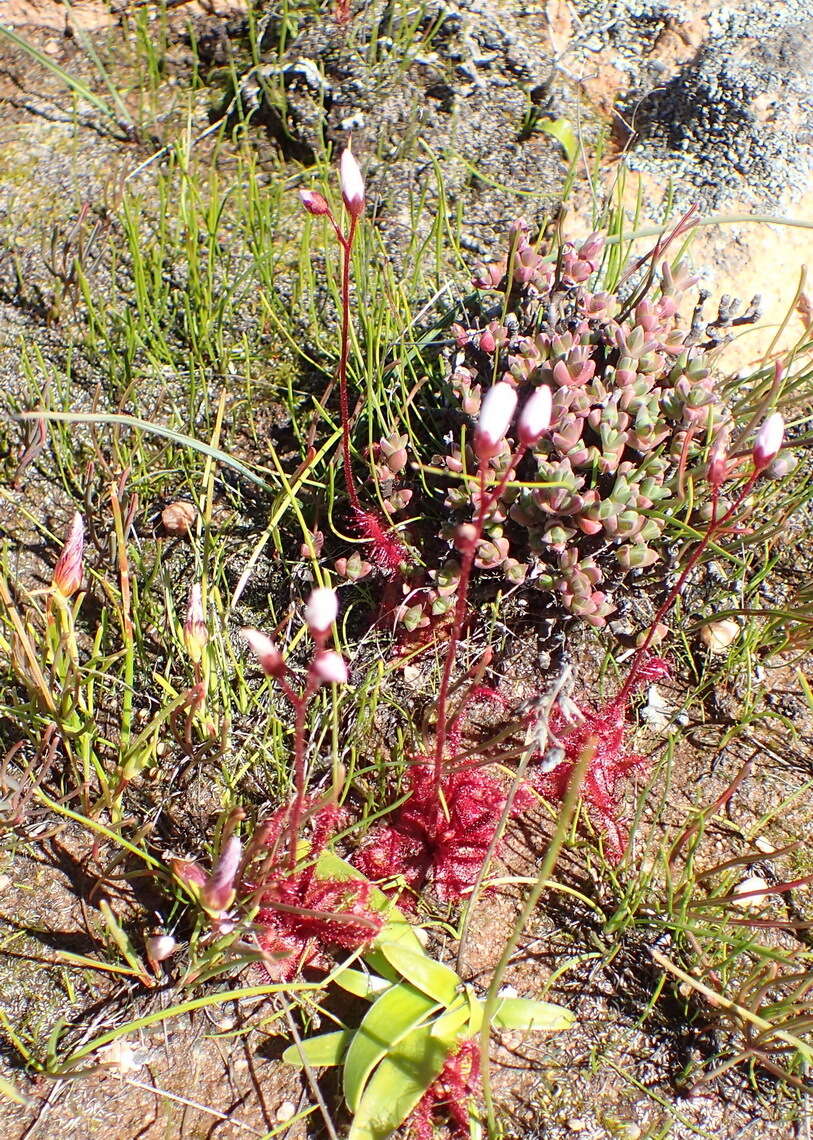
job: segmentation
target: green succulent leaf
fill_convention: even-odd
[[[343,1088],[346,1102],[351,1111],[356,1112],[366,1084],[376,1065],[389,1055],[403,1038],[423,1022],[439,1006],[438,1002],[406,983],[391,988],[378,998],[363,1019],[348,1048],[343,1073]]]
[[[404,978],[419,990],[431,997],[438,1003],[447,1007],[451,1005],[462,983],[455,971],[431,958],[422,951],[417,953],[403,942],[389,942],[379,941],[380,948],[386,958]]]
[[[458,1039],[458,1019],[460,1011],[456,1009],[439,1018],[431,1025],[422,1027],[409,1034],[383,1059],[370,1080],[358,1106],[347,1140],[386,1140],[406,1118],[441,1071],[447,1058],[455,1049]]]
[[[496,1027],[506,1029],[518,1029],[528,1031],[561,1031],[571,1028],[575,1021],[575,1015],[565,1008],[552,1003],[531,999],[509,997],[502,999],[494,1015],[493,1023]]]
[[[354,1030],[349,1029],[326,1033],[303,1041],[300,1046],[292,1045],[283,1052],[282,1059],[286,1064],[296,1067],[303,1067],[304,1062],[314,1067],[326,1067],[340,1065],[355,1034]]]

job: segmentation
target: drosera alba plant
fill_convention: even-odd
[[[275,980],[290,980],[306,965],[326,967],[324,945],[355,949],[370,941],[381,927],[382,918],[369,908],[370,883],[358,877],[336,880],[319,876],[317,863],[329,840],[346,819],[336,802],[339,788],[326,797],[308,796],[306,764],[308,714],[312,699],[323,684],[345,684],[349,676],[344,658],[327,645],[339,610],[335,591],[328,587],[316,587],[307,600],[303,616],[315,646],[302,687],[297,689],[292,670],[272,638],[254,629],[243,629],[243,636],[267,677],[279,688],[294,713],[294,787],[292,800],[258,825],[249,843],[237,893],[250,904],[257,942],[266,956],[266,969]],[[301,834],[306,823],[311,831],[307,839]]]
[[[409,562],[407,549],[393,530],[375,510],[362,506],[353,472],[348,382],[351,318],[351,272],[353,248],[359,223],[365,210],[365,186],[360,168],[349,143],[342,153],[339,166],[340,187],[347,218],[346,228],[342,228],[323,195],[315,191],[300,191],[300,198],[305,209],[314,216],[326,218],[331,226],[341,252],[341,324],[338,371],[340,411],[342,434],[342,458],[344,482],[354,527],[359,537],[366,542],[369,559],[384,575],[393,576]],[[390,449],[390,455],[401,451],[403,446],[391,447],[389,441],[382,441],[382,447]]]
[[[758,431],[750,456],[750,469],[736,490],[728,492],[731,498],[724,512],[719,511],[723,486],[736,476],[742,457],[729,457],[724,441],[718,440],[710,455],[706,475],[710,488],[710,517],[702,535],[670,590],[660,605],[635,652],[625,678],[616,695],[599,708],[570,700],[557,702],[549,722],[550,742],[544,753],[537,756],[529,777],[538,791],[552,800],[563,800],[571,781],[573,770],[588,749],[592,754],[581,788],[581,795],[605,843],[605,853],[610,862],[619,863],[626,851],[627,831],[619,819],[620,796],[625,778],[633,771],[645,767],[648,758],[630,751],[626,742],[629,699],[643,685],[665,677],[670,670],[667,661],[650,653],[653,642],[668,633],[664,622],[691,574],[711,542],[736,528],[737,518],[759,478],[767,472],[783,447],[784,418],[777,411],[768,416]]]
[[[414,757],[406,776],[411,795],[392,817],[371,832],[357,856],[357,865],[374,879],[397,873],[416,892],[429,880],[442,901],[460,901],[478,882],[485,858],[494,850],[495,834],[506,803],[506,791],[484,765],[459,756],[462,715],[472,699],[502,700],[497,692],[472,684],[465,690],[454,713],[450,713],[450,689],[460,640],[466,623],[471,574],[487,520],[514,468],[550,425],[551,402],[548,388],[541,388],[528,398],[517,420],[518,446],[503,470],[494,472],[490,462],[501,452],[518,403],[514,386],[498,381],[484,397],[472,445],[477,458],[477,514],[474,522],[459,525],[454,538],[461,559],[455,606],[438,695],[434,747],[431,757]],[[526,793],[515,794],[510,808],[514,814],[528,806]]]

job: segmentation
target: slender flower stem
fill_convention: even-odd
[[[357,218],[350,214],[348,230],[346,236],[336,229],[342,250],[342,273],[341,294],[342,316],[339,370],[340,407],[341,411],[343,468],[346,489],[349,501],[354,510],[360,512],[361,507],[353,478],[350,449],[349,404],[347,382],[347,369],[349,353],[350,313],[350,275],[353,243],[355,238]]]
[[[626,701],[636,682],[655,634],[662,619],[670,609],[681,592],[691,572],[694,568],[715,534],[726,525],[750,493],[762,469],[756,468],[743,486],[732,505],[721,518],[717,519],[717,508],[719,489],[714,487],[712,493],[712,517],[705,533],[660,607],[650,625],[645,639],[636,652],[626,679],[617,697],[619,703]]]
[[[476,524],[476,537],[465,551],[463,555],[452,629],[448,643],[445,663],[437,703],[436,742],[434,762],[434,780],[436,795],[440,786],[448,723],[447,711],[448,695],[453,665],[466,611],[468,589],[471,571],[482,531],[486,512],[485,480],[486,474],[486,464],[481,463],[478,473],[479,481],[479,506]]]
[[[302,694],[297,694],[284,676],[277,676],[276,681],[294,711],[295,716],[294,729],[294,778],[295,794],[290,816],[288,831],[288,848],[289,866],[292,871],[296,867],[297,847],[306,789],[305,783],[306,723],[308,706],[317,686],[310,672]]]
[[[437,704],[436,739],[434,761],[434,781],[436,794],[440,787],[445,746],[448,734],[448,697],[452,671],[466,613],[467,599],[472,569],[488,512],[504,490],[513,470],[518,466],[528,446],[520,443],[515,454],[510,458],[505,471],[491,492],[487,494],[485,489],[488,461],[481,462],[478,470],[479,490],[479,505],[475,526],[475,536],[463,554],[451,635],[447,644],[447,651]]]

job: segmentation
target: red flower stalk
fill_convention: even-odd
[[[323,196],[317,192],[301,191],[300,197],[305,208],[313,215],[326,215],[331,224],[342,254],[341,282],[341,325],[338,373],[342,437],[341,441],[345,487],[357,533],[371,544],[369,556],[374,565],[388,575],[396,574],[407,560],[407,552],[400,540],[388,530],[375,512],[362,508],[352,470],[350,431],[350,415],[347,373],[350,347],[350,282],[352,255],[358,223],[365,209],[365,188],[362,174],[349,143],[341,155],[339,172],[342,197],[348,219],[345,231],[338,223]],[[341,10],[350,11],[346,4]]]
[[[433,1117],[441,1110],[449,1119],[450,1125],[449,1140],[467,1140],[471,1133],[469,1124],[470,1106],[477,1097],[480,1085],[480,1055],[479,1042],[472,1038],[461,1043],[457,1051],[446,1059],[443,1070],[426,1091],[406,1122],[416,1140],[432,1140],[435,1135]]]
[[[552,740],[557,741],[564,755],[546,770],[545,758],[540,756],[540,770],[532,780],[536,789],[548,799],[559,801],[564,799],[570,784],[573,771],[586,747],[592,747],[594,753],[583,779],[580,794],[596,824],[605,837],[607,857],[614,863],[620,862],[627,846],[628,832],[619,818],[622,779],[635,769],[645,767],[648,757],[627,751],[625,741],[627,708],[629,691],[622,689],[617,696],[600,708],[576,706],[575,713],[566,714],[558,703],[550,715],[549,729]],[[634,688],[668,675],[668,664],[660,658],[648,657],[637,669]]]
[[[304,803],[305,812],[310,813],[312,832],[308,852],[309,865],[290,871],[282,855],[295,804],[280,809],[261,826],[260,839],[273,852],[261,870],[261,882],[249,889],[261,906],[256,917],[258,943],[270,955],[264,966],[273,981],[290,981],[305,965],[328,970],[330,963],[323,951],[326,946],[335,946],[350,950],[363,946],[374,938],[383,926],[383,916],[370,907],[371,884],[363,879],[336,880],[317,878],[314,862],[330,837],[343,822],[343,814],[333,803],[314,808],[314,797]]]
[[[355,865],[372,880],[401,875],[412,890],[418,891],[430,881],[439,900],[458,901],[476,882],[492,841],[506,801],[506,794],[497,781],[481,769],[465,768],[444,775],[438,792],[433,764],[417,763],[410,768],[407,778],[412,795],[386,823],[372,829],[355,858]],[[528,794],[514,796],[512,815],[526,808],[529,802]]]

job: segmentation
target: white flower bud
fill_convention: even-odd
[[[348,679],[348,672],[346,664],[342,657],[337,652],[330,650],[322,650],[315,655],[311,664],[312,672],[319,681],[325,683],[344,684]]]
[[[517,436],[520,443],[526,446],[533,446],[550,426],[552,407],[552,397],[550,388],[543,384],[534,391],[524,404],[518,420],[517,429]]]
[[[270,676],[279,677],[287,670],[281,653],[271,638],[255,629],[249,628],[241,629],[241,635],[247,643],[254,654],[265,673]]]
[[[317,635],[325,635],[335,620],[338,612],[338,601],[334,590],[327,587],[320,587],[312,591],[305,608],[305,620],[312,634]]]
[[[177,945],[175,938],[170,935],[157,935],[146,938],[146,950],[148,959],[152,963],[158,963],[166,960],[175,952]]]
[[[774,412],[764,421],[757,434],[753,451],[753,461],[759,472],[768,466],[781,449],[784,437],[784,419],[780,413]]]
[[[473,446],[479,461],[484,462],[494,456],[500,449],[516,408],[517,400],[516,388],[501,380],[489,389],[482,401],[478,424],[475,432]]]
[[[339,172],[341,191],[346,208],[353,218],[358,218],[364,210],[365,200],[365,190],[363,178],[358,164],[349,143],[341,155]]]

